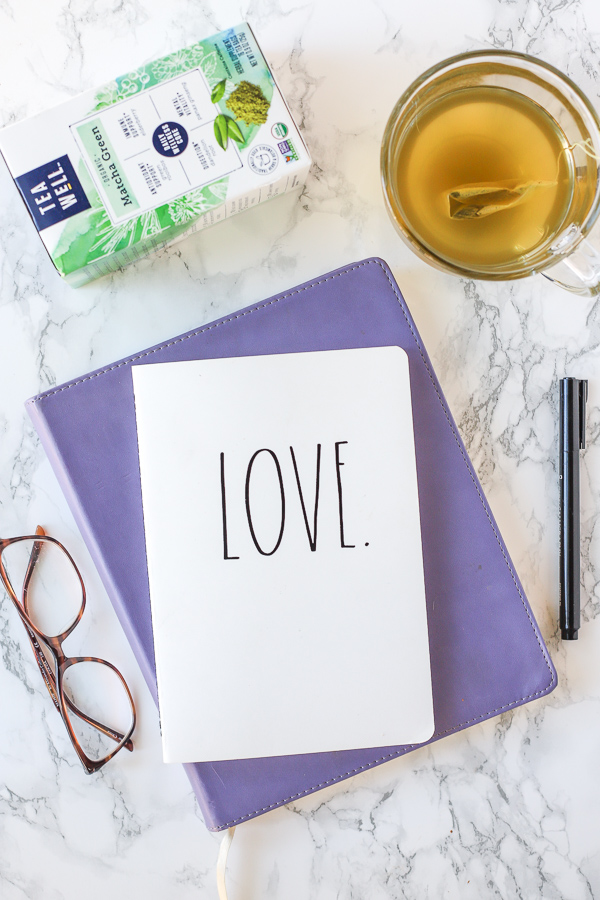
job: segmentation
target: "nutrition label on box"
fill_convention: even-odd
[[[105,204],[113,224],[118,224],[171,201],[188,192],[224,177],[243,167],[241,158],[234,141],[229,141],[225,151],[216,141],[213,122],[220,110],[211,101],[209,88],[200,69],[193,69],[185,74],[145,91],[139,92],[70,126],[94,182]]]

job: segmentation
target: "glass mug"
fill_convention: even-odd
[[[381,167],[384,195],[390,218],[403,239],[421,258],[440,269],[472,279],[511,280],[539,272],[570,291],[591,297],[600,292],[600,254],[587,237],[600,212],[600,120],[593,106],[572,81],[550,65],[520,53],[494,50],[466,53],[441,62],[418,78],[399,99],[388,121],[382,142]]]

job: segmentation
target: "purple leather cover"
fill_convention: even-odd
[[[558,679],[553,665],[406,304],[385,262],[375,258],[358,262],[30,399],[26,405],[155,699],[156,689],[131,364],[395,344],[404,348],[409,356],[432,670],[436,740],[553,691]],[[294,756],[195,764],[185,766],[209,829],[216,831],[229,827],[410,751],[415,745]],[[399,652],[410,635],[398,635]]]

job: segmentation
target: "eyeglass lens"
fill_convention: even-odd
[[[63,676],[63,690],[65,697],[70,699],[75,708],[85,713],[92,722],[96,722],[113,731],[112,736],[92,725],[84,718],[75,714],[72,708],[67,707],[67,714],[76,737],[83,750],[90,759],[97,761],[112,753],[121,736],[129,731],[133,723],[133,712],[126,689],[118,673],[109,665],[92,660],[84,660],[73,664],[66,669]]]
[[[60,545],[50,540],[17,540],[2,550],[2,562],[14,591],[31,621],[40,632],[48,637],[55,637],[64,633],[77,619],[84,605],[83,588],[77,571],[72,561]],[[63,670],[62,687],[66,703],[65,714],[83,751],[91,760],[99,761],[114,751],[123,736],[131,729],[134,714],[127,690],[119,673],[109,663],[86,659],[75,662]],[[56,683],[57,674],[53,657],[42,641],[40,646]]]
[[[83,591],[77,572],[68,556],[59,545],[48,541],[35,541],[27,539],[9,544],[2,552],[2,561],[16,595],[20,600],[26,587],[25,610],[36,627],[47,636],[56,636],[64,632],[77,618],[83,605]],[[30,561],[36,562],[30,568]]]

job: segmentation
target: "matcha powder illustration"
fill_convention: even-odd
[[[225,105],[231,110],[237,119],[241,119],[248,125],[260,125],[266,122],[270,104],[258,86],[247,81],[242,81],[229,96]]]

